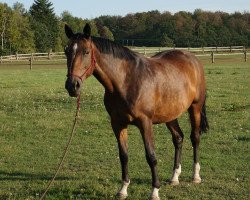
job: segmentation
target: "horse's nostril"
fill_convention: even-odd
[[[79,81],[76,81],[75,84],[75,88],[76,90],[80,88],[81,85]]]

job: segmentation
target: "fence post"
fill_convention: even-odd
[[[1,55],[0,61],[1,65],[3,63],[3,59]]]
[[[232,46],[230,46],[230,53],[232,53]]]
[[[214,63],[215,60],[214,53],[213,51],[211,54],[212,63]]]
[[[202,52],[204,55],[204,47],[202,47]]]
[[[146,55],[146,48],[144,46],[144,55]]]
[[[33,58],[31,57],[30,57],[29,61],[30,71],[32,68],[33,62]]]
[[[246,63],[247,61],[247,51],[244,51],[244,59]]]
[[[18,53],[16,51],[16,60],[18,60]]]

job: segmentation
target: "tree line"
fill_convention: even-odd
[[[102,16],[94,20],[102,24],[108,24],[108,26],[113,33],[115,39],[119,41],[120,43],[139,46],[166,46],[189,47],[220,46],[228,46],[239,45],[248,46],[250,37],[250,12],[241,13],[237,12],[230,14],[223,12],[209,12],[198,9],[193,12],[193,13],[181,11],[177,13],[173,14],[169,12],[160,13],[159,11],[153,11],[133,14],[129,14],[124,17],[116,16]]]
[[[128,14],[125,16],[101,16],[91,20],[75,17],[66,10],[60,16],[56,16],[52,3],[48,0],[35,0],[29,10],[25,9],[23,4],[17,2],[11,7],[4,3],[0,3],[0,32],[1,42],[0,55],[19,53],[62,51],[67,39],[64,33],[64,24],[67,23],[76,31],[80,32],[86,23],[90,23],[92,30],[92,35],[107,38],[128,46],[160,46],[193,47],[216,46],[228,46],[239,45],[248,46],[250,37],[250,12],[241,13],[237,12],[231,14],[223,12],[214,12],[204,11],[200,9],[195,10],[194,13],[181,11],[174,14],[166,11],[162,13],[157,10],[132,14]]]

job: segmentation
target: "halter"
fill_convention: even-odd
[[[77,75],[72,72],[69,72],[67,75],[67,77],[76,77],[80,79],[82,82],[83,80],[83,78],[87,73],[88,72],[91,70],[93,72],[96,65],[96,61],[94,51],[92,47],[92,44],[91,46],[91,62],[90,64],[83,74],[80,76]]]

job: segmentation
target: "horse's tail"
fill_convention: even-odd
[[[201,116],[201,120],[200,125],[201,133],[206,133],[208,131],[209,127],[209,126],[206,114],[206,107],[205,103],[206,101],[205,99],[203,106],[202,105]]]

